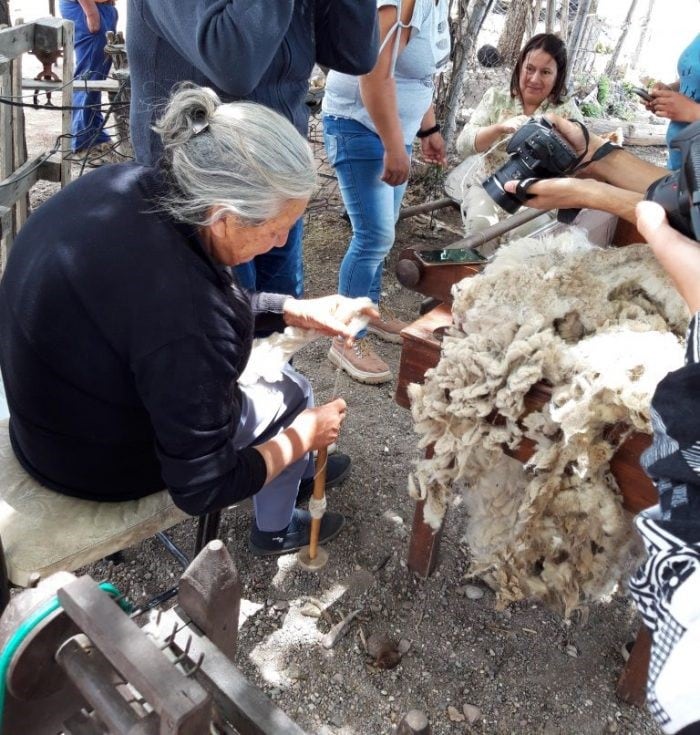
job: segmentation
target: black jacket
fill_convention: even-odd
[[[251,448],[235,451],[232,441],[240,416],[240,393],[236,382],[249,356],[255,319],[268,320],[266,326],[280,326],[280,312],[284,296],[244,293],[231,278],[230,271],[215,264],[204,251],[194,230],[157,213],[158,172],[133,164],[107,166],[72,183],[34,212],[15,240],[0,287],[0,361],[11,416],[10,429],[14,450],[27,471],[47,486],[70,495],[99,500],[134,499],[168,487],[177,505],[193,515],[224,507],[261,489],[267,472],[261,455]]]
[[[137,161],[154,165],[161,152],[160,139],[149,129],[176,83],[187,81],[213,88],[224,101],[244,99],[258,102],[284,115],[306,138],[309,113],[305,104],[308,82],[314,63],[350,74],[364,74],[372,69],[376,60],[377,46],[376,0],[128,0],[127,48],[131,81],[131,136]]]

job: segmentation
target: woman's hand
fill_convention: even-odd
[[[405,183],[408,179],[410,171],[410,158],[405,149],[402,145],[394,150],[386,149],[384,156],[384,169],[380,179],[391,186],[397,186]]]
[[[650,106],[651,111],[659,117],[666,118],[673,121],[686,122],[693,122],[700,119],[700,104],[696,102],[692,99],[681,93],[670,89],[658,89],[654,88],[652,92],[652,99]]]
[[[443,137],[439,132],[436,132],[425,138],[420,138],[421,153],[423,158],[426,163],[435,164],[441,166],[446,166],[447,162],[445,144]]]
[[[337,441],[342,423],[346,416],[347,410],[347,404],[342,398],[338,398],[333,401],[318,407],[307,409],[298,415],[289,428],[297,433],[303,445],[311,451],[321,449]]]
[[[586,139],[583,131],[580,125],[558,115],[548,112],[545,116],[553,125],[556,130],[566,139],[573,148],[577,156],[581,156],[586,152],[583,162],[588,161],[593,154],[605,141],[597,135],[589,132],[588,150],[586,150]]]
[[[352,321],[358,314],[373,318],[378,318],[379,314],[377,310],[368,299],[353,299],[336,294],[320,298],[299,300],[291,298],[287,299],[284,304],[284,318],[287,325],[310,329],[314,329],[330,336],[343,336],[350,345],[356,332],[350,326]]]
[[[647,241],[659,262],[672,279],[679,293],[693,314],[700,309],[700,244],[683,235],[669,225],[663,208],[654,202],[642,201],[636,206],[637,228]]]

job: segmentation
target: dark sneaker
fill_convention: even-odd
[[[250,533],[249,550],[254,556],[277,555],[295,552],[309,544],[311,523],[311,516],[309,512],[296,508],[291,521],[287,528],[274,532],[266,532],[260,531],[254,522]],[[345,523],[344,515],[336,512],[326,512],[322,518],[319,539],[319,544],[324,544],[338,535]]]
[[[342,453],[338,452],[328,456],[326,471],[325,490],[339,485],[350,475],[352,463],[350,457]],[[313,477],[301,480],[297,497],[297,505],[306,501],[312,496],[314,482]]]

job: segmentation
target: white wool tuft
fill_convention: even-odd
[[[457,481],[465,485],[464,498],[469,517],[466,533],[472,552],[472,570],[495,588],[501,605],[527,597],[539,598],[569,614],[576,607],[608,594],[629,562],[632,537],[608,463],[630,431],[649,431],[649,402],[656,385],[665,374],[683,364],[682,337],[689,317],[685,306],[645,244],[603,250],[590,245],[581,231],[573,229],[548,240],[521,239],[501,249],[480,276],[464,280],[454,287],[453,326],[443,340],[440,364],[426,374],[425,384],[408,387],[419,447],[435,446],[432,458],[418,460],[410,485],[412,496],[426,499],[425,521],[438,528]],[[528,413],[524,397],[539,380],[551,384],[551,399],[539,410]],[[524,437],[534,444],[534,455],[525,467],[509,457],[505,450],[515,450]],[[611,434],[610,427],[616,423],[628,428]],[[496,413],[502,418],[496,425],[491,421]]]

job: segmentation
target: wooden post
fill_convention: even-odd
[[[328,451],[326,446],[318,451],[316,462],[317,471],[314,479],[313,498],[317,500],[323,500],[325,496],[325,488]],[[318,544],[322,519],[313,517],[311,523],[309,550],[309,560],[315,560],[318,553]]]
[[[646,689],[652,642],[650,631],[643,625],[639,631],[628,660],[618,680],[616,691],[617,697],[626,703],[642,707],[646,700]]]
[[[27,148],[25,134],[25,117],[22,106],[12,107],[12,123],[13,127],[12,146],[13,150],[12,161],[12,171],[16,170],[27,161]],[[14,208],[13,225],[13,237],[26,222],[29,210],[29,196],[28,191],[18,199]],[[14,99],[21,100],[22,96],[22,56],[18,55],[11,63],[11,94]]]
[[[64,85],[62,93],[62,106],[67,107],[73,106],[74,51],[74,30],[72,22],[63,21],[63,49],[62,78]],[[61,188],[65,187],[72,179],[71,162],[68,158],[71,152],[71,129],[72,111],[65,108],[62,112],[61,141]]]

